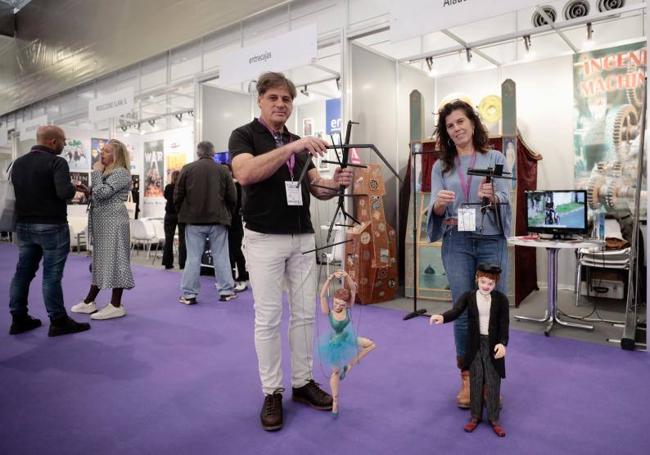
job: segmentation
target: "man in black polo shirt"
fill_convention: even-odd
[[[61,281],[65,264],[70,246],[70,237],[67,219],[67,206],[66,201],[74,196],[76,189],[71,180],[67,161],[58,156],[63,150],[66,140],[63,130],[55,126],[43,126],[37,130],[37,145],[33,146],[29,153],[15,160],[11,170],[11,174],[15,192],[17,221],[16,230],[19,255],[16,271],[11,283],[9,307],[13,319],[9,334],[18,334],[40,327],[41,321],[28,315],[28,294],[30,284],[39,266],[39,261],[43,258],[43,299],[51,322],[48,335],[56,336],[84,331],[90,328],[89,323],[79,323],[69,318],[65,309]]]
[[[281,346],[279,329],[281,320],[283,287],[287,286],[290,311],[289,336],[292,372],[292,399],[322,410],[331,410],[333,398],[317,386],[312,377],[313,329],[316,309],[315,254],[302,255],[303,251],[313,249],[315,243],[309,208],[310,194],[319,199],[329,199],[335,195],[339,185],[349,186],[352,179],[352,171],[337,168],[331,180],[322,179],[311,160],[311,155],[324,155],[327,143],[315,137],[301,138],[289,132],[285,125],[292,112],[296,90],[294,84],[279,73],[265,73],[258,78],[257,87],[260,118],[233,131],[229,143],[234,174],[244,189],[243,215],[245,223],[244,242],[251,285],[255,302],[255,344],[258,357],[260,377],[265,398],[260,417],[264,430],[279,430],[283,425],[282,402],[283,381],[281,366]],[[306,165],[308,169],[305,180],[299,187],[296,183]]]

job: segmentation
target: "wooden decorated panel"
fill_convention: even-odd
[[[371,164],[364,168],[355,168],[354,175],[354,194],[359,194],[371,196],[385,196],[385,187],[380,165],[378,164]]]

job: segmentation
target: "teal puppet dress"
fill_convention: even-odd
[[[358,353],[358,349],[357,336],[352,326],[348,311],[346,309],[346,316],[344,320],[339,321],[334,318],[331,310],[328,315],[331,328],[329,334],[323,337],[319,345],[319,352],[322,361],[332,367],[342,368],[350,362]]]

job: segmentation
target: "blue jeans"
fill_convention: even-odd
[[[30,284],[38,269],[41,258],[43,259],[43,281],[42,286],[43,298],[50,320],[56,319],[66,316],[61,281],[65,264],[70,247],[70,239],[69,228],[67,224],[40,224],[18,223],[16,229],[19,257],[15,274],[10,285],[10,311],[13,316],[26,315],[28,310],[28,296]]]
[[[452,301],[454,304],[465,293],[476,289],[475,277],[477,266],[481,263],[490,263],[500,265],[502,271],[496,289],[507,295],[508,267],[508,254],[506,238],[500,235],[480,235],[473,232],[458,231],[455,227],[444,233],[442,248],[442,261],[450,285]],[[454,334],[457,356],[461,357],[465,355],[468,334],[467,309],[461,316],[454,321]],[[469,365],[463,366],[468,369]]]
[[[195,225],[187,224],[185,230],[185,240],[187,252],[187,257],[181,281],[181,291],[185,297],[195,297],[199,294],[200,286],[200,276],[201,258],[204,251],[206,238],[209,239],[215,274],[216,287],[221,296],[234,294],[234,282],[230,265],[228,243],[228,227],[221,225]]]

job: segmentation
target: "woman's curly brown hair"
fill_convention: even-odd
[[[472,137],[473,144],[477,151],[483,153],[487,153],[488,134],[478,115],[474,110],[471,105],[461,100],[455,100],[444,105],[438,112],[438,123],[433,134],[437,137],[439,152],[439,159],[443,162],[442,172],[443,174],[454,168],[454,160],[457,155],[456,146],[447,131],[446,122],[447,117],[455,110],[462,110],[474,126],[474,133]]]

